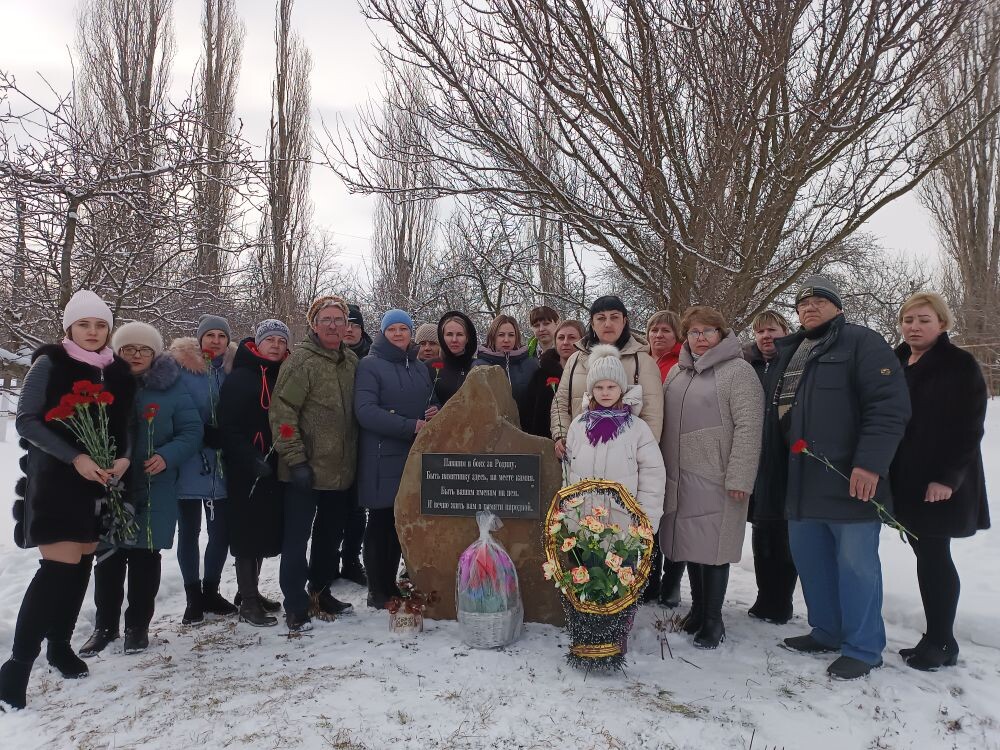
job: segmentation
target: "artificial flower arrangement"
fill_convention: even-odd
[[[410,580],[406,579],[399,582],[400,596],[391,598],[387,603],[386,607],[390,614],[390,632],[397,634],[409,634],[423,631],[423,612],[438,600],[438,594],[433,591],[428,594],[424,594],[416,589]]]
[[[114,394],[104,390],[103,384],[82,380],[73,383],[71,393],[62,396],[59,404],[46,413],[45,422],[60,422],[77,438],[97,465],[106,470],[112,469],[117,456],[117,448],[114,436],[110,432],[108,409],[115,401]],[[102,503],[100,522],[102,531],[100,539],[112,547],[135,543],[138,533],[135,507],[124,500],[124,487],[119,479],[106,484],[107,495]]]
[[[461,637],[470,646],[481,648],[496,648],[509,645],[520,635],[523,623],[523,610],[517,573],[513,561],[502,545],[493,538],[491,532],[500,528],[503,524],[492,512],[481,511],[476,514],[480,535],[460,556],[456,579],[456,605]]]
[[[575,666],[587,669],[620,670],[624,665],[624,645],[638,602],[649,576],[653,537],[653,531],[645,514],[627,489],[619,483],[588,478],[562,489],[554,497],[545,520],[546,560],[543,564],[543,574],[560,592],[572,643],[567,659]]]

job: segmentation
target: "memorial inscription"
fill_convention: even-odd
[[[541,518],[539,485],[540,467],[538,454],[454,454],[424,453],[421,459],[421,513],[427,515],[474,516],[479,510],[488,510],[502,518]]]

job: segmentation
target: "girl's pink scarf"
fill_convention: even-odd
[[[103,369],[110,365],[114,360],[114,354],[112,349],[106,346],[99,351],[95,352],[88,351],[76,344],[67,337],[63,339],[62,344],[68,355],[78,361]]]

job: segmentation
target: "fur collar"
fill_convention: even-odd
[[[176,383],[180,374],[180,366],[175,358],[166,354],[160,354],[153,361],[148,371],[141,376],[141,382],[143,387],[151,390],[166,391]]]
[[[169,349],[169,353],[181,367],[190,372],[201,375],[207,374],[210,366],[203,355],[197,339],[193,337],[179,337],[172,341]],[[226,373],[231,372],[234,358],[238,347],[236,343],[231,342],[224,355],[223,366]]]

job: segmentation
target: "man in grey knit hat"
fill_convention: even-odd
[[[886,639],[882,616],[882,580],[878,549],[881,521],[873,500],[892,510],[887,472],[910,416],[909,394],[898,359],[882,337],[870,329],[846,322],[838,286],[825,275],[806,276],[796,295],[796,310],[802,327],[793,334],[775,341],[776,354],[765,376],[766,408],[763,444],[764,453],[755,489],[755,519],[788,519],[790,546],[808,608],[810,634],[786,638],[782,645],[791,650],[814,653],[839,651],[841,656],[828,667],[828,674],[837,679],[858,679],[881,665]],[[819,458],[829,460],[838,471],[830,471]],[[804,440],[812,456],[799,450]]]

